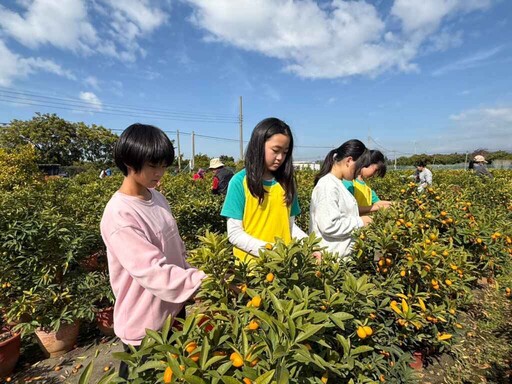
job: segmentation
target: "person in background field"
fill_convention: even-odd
[[[197,172],[193,175],[193,180],[195,181],[204,179],[205,175],[205,170],[201,168],[199,168]]]
[[[112,175],[112,171],[111,168],[107,168],[105,171],[105,174],[107,177]]]
[[[114,160],[124,176],[123,184],[106,205],[100,225],[101,233],[107,252],[110,281],[115,298],[114,313],[114,331],[123,343],[125,351],[129,351],[128,344],[137,347],[145,335],[147,329],[160,330],[169,315],[183,317],[185,313],[184,305],[195,293],[206,276],[204,272],[192,267],[187,263],[185,247],[178,231],[176,221],[164,196],[154,189],[174,159],[174,150],[171,141],[161,130],[151,125],[133,124],[122,133],[114,147]],[[119,372],[120,377],[128,378],[128,366],[122,361]]]
[[[343,260],[350,254],[353,242],[352,233],[355,229],[368,225],[373,220],[368,216],[359,216],[357,201],[340,180],[353,180],[362,169],[370,164],[370,154],[363,143],[358,140],[349,140],[327,154],[321,169],[315,178],[315,186],[312,193],[310,208],[310,231],[322,239],[320,245],[327,247],[328,251],[335,253]]]
[[[252,133],[245,155],[245,169],[235,174],[230,180],[225,201],[221,212],[222,216],[227,217],[227,229],[229,241],[235,246],[234,253],[241,261],[250,262],[259,255],[259,250],[275,242],[277,237],[283,239],[285,243],[289,243],[292,238],[302,238],[308,236],[294,223],[294,217],[300,213],[293,173],[292,155],[293,151],[293,137],[289,126],[284,122],[276,118],[267,118],[258,123]]]
[[[419,172],[417,178],[419,186],[418,187],[418,192],[423,192],[423,191],[427,186],[431,186],[432,184],[432,172],[427,168],[426,167],[426,163],[425,161],[421,161],[416,164],[417,171]]]
[[[99,178],[102,179],[106,177],[107,176],[105,171],[103,168],[100,173]]]
[[[493,179],[494,177],[492,173],[490,173],[486,166],[487,162],[484,156],[480,155],[476,155],[473,160],[470,164],[469,168],[474,170],[475,174],[481,177],[488,177],[489,179]]]
[[[214,175],[213,177],[212,186],[211,190],[213,194],[226,194],[227,188],[230,181],[234,174],[230,169],[226,168],[224,164],[220,161],[219,157],[211,159],[209,169],[211,169]]]
[[[384,201],[379,198],[373,189],[368,186],[365,181],[373,176],[384,177],[387,171],[387,168],[384,155],[378,150],[370,150],[370,165],[366,167],[362,168],[357,178],[352,181],[347,180],[343,180],[343,184],[351,193],[355,197],[358,204],[359,214],[362,215],[379,210],[383,208],[387,208],[391,205],[391,201]]]

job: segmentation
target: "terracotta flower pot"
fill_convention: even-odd
[[[87,271],[104,271],[107,269],[106,254],[103,250],[95,253],[87,257],[80,261],[80,265]]]
[[[12,335],[7,339],[3,341],[0,341],[0,378],[8,376],[13,370],[19,358],[20,354],[21,339],[19,333],[15,333],[17,334]],[[0,336],[2,333],[0,330]]]
[[[412,354],[413,358],[413,362],[412,362],[409,364],[411,368],[418,370],[422,369],[423,368],[424,360],[424,353],[420,351],[417,351]]]
[[[77,320],[75,323],[71,324],[62,325],[57,332],[52,331],[48,331],[38,328],[35,332],[37,340],[46,357],[55,357],[64,354],[73,348],[77,340],[79,331],[79,323]]]
[[[107,336],[115,336],[114,329],[114,325],[113,314],[115,308],[111,307],[101,309],[96,312],[96,323],[100,331]]]

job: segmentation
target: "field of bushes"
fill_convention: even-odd
[[[314,237],[287,245],[278,242],[253,265],[237,264],[225,235],[225,221],[219,214],[224,198],[209,193],[210,181],[192,182],[190,175],[166,175],[159,188],[167,197],[190,255],[189,262],[209,273],[185,322],[168,322],[161,332],[149,331],[140,351],[116,356],[132,365],[131,378],[135,383],[174,382],[205,383],[412,383],[422,379],[411,366],[426,365],[438,356],[450,355],[454,362],[445,372],[445,382],[501,382],[510,368],[510,331],[503,328],[510,317],[510,289],[512,282],[512,171],[494,171],[495,180],[484,180],[463,170],[434,172],[434,185],[419,195],[407,172],[389,172],[385,178],[371,181],[381,198],[396,202],[390,209],[376,213],[372,225],[355,233],[356,241],[351,262],[341,263],[325,251],[320,264],[310,255],[320,247]],[[39,328],[56,330],[64,324],[93,321],[96,311],[113,303],[104,262],[104,250],[98,228],[104,206],[121,181],[121,174],[99,180],[97,171],[83,173],[71,178],[43,178],[37,171],[30,148],[14,153],[0,152],[0,277],[2,325],[22,332],[22,343]],[[307,230],[309,203],[314,173],[302,170],[296,175],[302,212],[298,219],[299,226]],[[486,333],[491,348],[475,355],[468,352],[473,336]],[[114,370],[106,373],[103,382],[116,382]],[[91,367],[84,370],[82,381],[87,382]],[[91,255],[100,256],[91,269]]]

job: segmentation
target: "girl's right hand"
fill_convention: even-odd
[[[369,216],[361,216],[362,222],[363,220],[363,225],[366,226],[373,222],[373,219]]]

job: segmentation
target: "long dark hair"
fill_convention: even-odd
[[[296,194],[296,188],[293,173],[293,165],[292,161],[293,149],[293,137],[290,127],[284,122],[276,118],[271,117],[263,120],[257,124],[252,133],[245,155],[245,165],[248,187],[251,194],[259,199],[260,204],[264,201],[265,191],[262,183],[264,174],[266,170],[265,159],[265,144],[268,139],[276,134],[282,134],[288,137],[290,141],[287,155],[284,161],[276,171],[272,172],[276,180],[283,188],[285,192],[285,199],[287,206],[291,205]]]
[[[370,165],[370,152],[360,140],[352,139],[344,143],[339,147],[330,151],[327,155],[318,174],[315,177],[314,185],[316,185],[319,179],[329,173],[335,163],[347,157],[351,157],[356,162],[356,166],[354,176],[360,173],[360,170],[364,167]]]
[[[387,169],[386,160],[382,152],[378,150],[370,150],[370,165],[376,164],[377,166],[377,171],[375,175],[382,178],[386,175]]]

